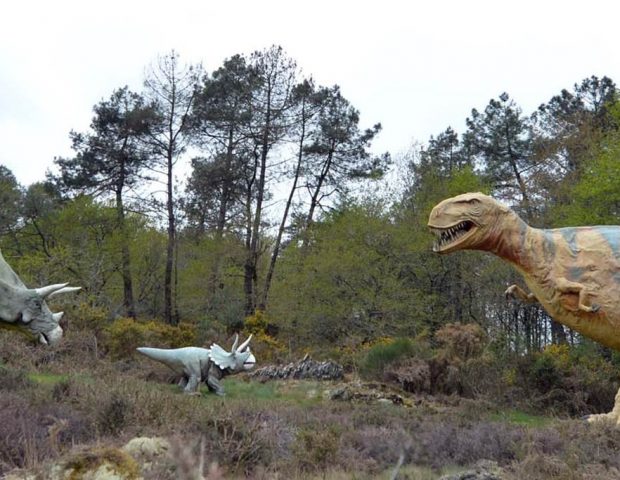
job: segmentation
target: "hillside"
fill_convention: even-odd
[[[114,361],[100,351],[80,332],[70,332],[61,347],[53,350],[36,348],[11,332],[0,332],[0,474],[21,478],[37,473],[38,478],[52,478],[53,465],[73,466],[75,473],[107,461],[118,466],[129,479],[141,476],[154,479],[195,478],[202,461],[204,478],[369,478],[434,479],[444,475],[475,469],[506,479],[546,479],[617,478],[620,473],[617,452],[620,447],[620,430],[606,425],[592,425],[567,415],[534,415],[480,398],[409,393],[392,384],[360,380],[355,372],[348,372],[343,381],[289,380],[263,382],[247,377],[231,377],[223,382],[228,395],[219,398],[203,388],[201,396],[186,396],[171,382],[169,373],[152,362],[132,357]],[[135,437],[162,438],[168,442],[167,453],[138,464],[118,450]],[[398,465],[398,477],[392,477]]]

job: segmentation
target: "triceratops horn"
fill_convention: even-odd
[[[45,298],[53,293],[58,291],[64,288],[69,284],[67,283],[63,283],[65,284],[55,284],[35,289],[36,293],[40,295],[43,298]]]
[[[235,339],[232,346],[231,351],[233,353],[235,352],[237,347],[239,338],[238,334],[235,334]]]
[[[63,293],[68,293],[76,291],[81,290],[82,287],[64,287],[49,294],[49,297]]]
[[[249,345],[250,341],[252,338],[252,333],[247,339],[247,340],[240,345],[237,351],[239,352],[243,352],[247,347]]]
[[[64,314],[64,312],[58,312],[56,313],[52,313],[52,316],[55,322],[56,320],[57,324],[62,318]]]

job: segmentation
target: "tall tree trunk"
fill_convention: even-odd
[[[244,265],[244,287],[245,303],[244,312],[246,316],[252,315],[254,311],[255,300],[253,290],[253,282],[255,266],[250,255],[252,240],[252,206],[253,188],[256,177],[258,156],[255,156],[255,162],[252,176],[247,182],[245,211],[246,209],[246,232],[245,239],[246,257]]]
[[[252,315],[256,307],[256,293],[255,289],[257,277],[258,262],[259,254],[259,241],[260,226],[262,219],[262,206],[264,198],[266,178],[266,170],[267,158],[269,150],[269,140],[271,125],[271,92],[268,92],[266,103],[267,107],[263,132],[261,142],[261,147],[259,171],[259,176],[257,186],[256,206],[254,216],[251,233],[251,239],[246,262],[244,285],[246,286],[246,314]]]
[[[169,149],[167,161],[167,203],[168,227],[167,231],[168,237],[166,255],[165,275],[164,282],[164,317],[166,322],[170,324],[175,324],[175,319],[173,313],[172,281],[174,260],[175,242],[175,222],[173,200],[173,162],[172,153]]]
[[[224,229],[226,225],[226,217],[228,210],[229,198],[231,189],[230,186],[230,175],[232,167],[233,155],[233,131],[231,128],[229,131],[225,165],[224,168],[226,173],[224,182],[222,188],[222,197],[220,203],[218,214],[218,218],[216,226],[216,244],[218,249],[220,249],[223,236]],[[213,301],[220,276],[221,264],[223,255],[217,254],[214,259],[213,269],[209,276],[207,284],[207,291],[210,304],[213,305]]]
[[[299,179],[303,157],[303,146],[305,138],[305,117],[302,120],[297,162],[294,179],[285,207],[282,219],[279,227],[266,277],[259,307],[259,309],[264,311],[266,308],[271,283],[280,249],[283,234],[286,224],[290,207],[292,203]]]
[[[133,290],[131,270],[131,264],[129,246],[129,239],[125,217],[124,206],[122,196],[122,187],[119,186],[116,190],[116,201],[117,221],[121,236],[121,271],[123,282],[123,306],[125,311],[125,315],[130,318],[136,318],[135,304],[133,294]]]
[[[552,343],[557,344],[568,344],[566,333],[564,329],[563,325],[550,318],[551,329]]]
[[[330,151],[328,152],[326,162],[323,164],[321,172],[319,176],[317,184],[313,193],[311,197],[311,202],[308,214],[306,218],[306,229],[309,229],[314,219],[314,214],[315,210],[318,205],[319,201],[319,196],[324,183],[329,172],[332,164],[334,150],[335,146],[333,140]]]
[[[247,254],[244,265],[244,285],[245,305],[244,310],[245,316],[251,316],[254,312],[254,306],[255,304],[253,292],[253,281],[255,265],[251,256],[252,230],[251,193],[249,189],[246,201],[246,236],[245,245]]]

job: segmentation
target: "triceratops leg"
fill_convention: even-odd
[[[536,297],[533,293],[527,293],[517,285],[513,284],[506,289],[504,293],[507,298],[516,298],[526,303],[538,303],[538,299]]]
[[[207,377],[206,382],[209,389],[211,391],[220,396],[224,396],[225,394],[224,390],[220,383],[219,384],[219,379],[214,376],[210,374]]]
[[[198,392],[199,381],[199,377],[196,375],[191,374],[193,375],[190,375],[186,385],[183,392],[193,394]]]
[[[586,305],[589,296],[595,296],[595,293],[589,292],[585,286],[579,283],[570,281],[563,277],[558,277],[556,285],[558,290],[561,294],[572,293],[578,294],[578,309],[585,312],[592,313],[596,312],[600,309],[600,305],[593,304],[590,306]]]
[[[187,385],[188,381],[188,377],[184,375],[183,375],[180,380],[179,379],[178,386],[181,388],[185,388]]]

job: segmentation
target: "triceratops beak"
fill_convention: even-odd
[[[51,330],[44,333],[39,333],[39,342],[45,345],[50,345],[52,346],[57,344],[61,339],[63,335],[63,331],[62,327],[58,326]]]

